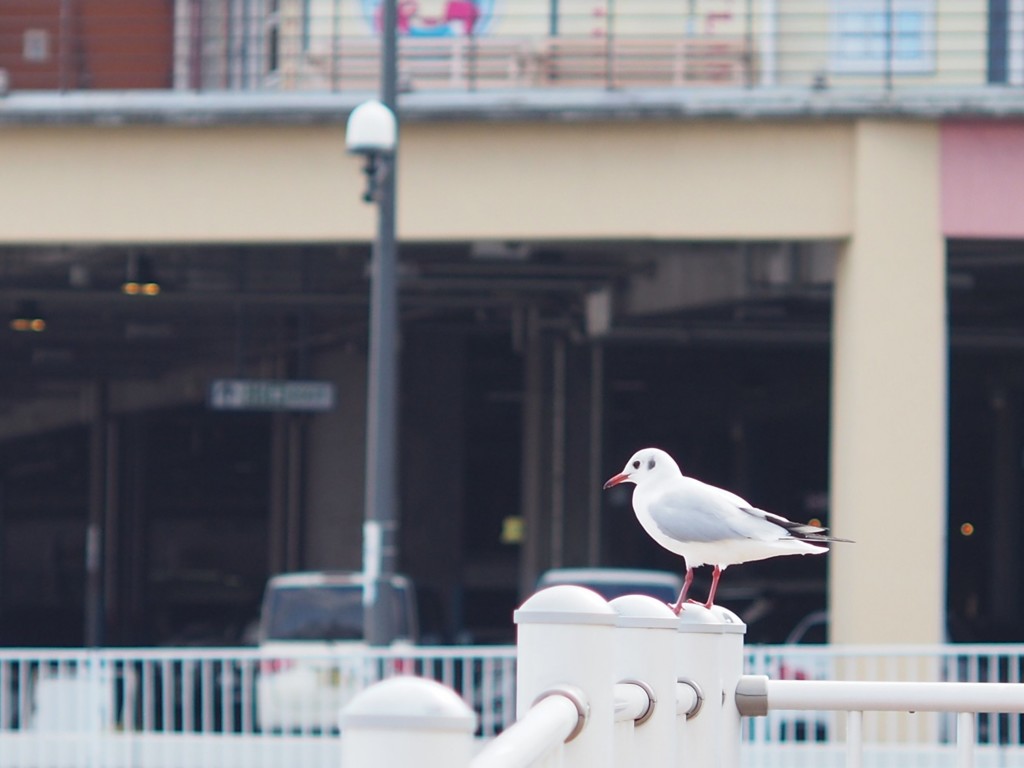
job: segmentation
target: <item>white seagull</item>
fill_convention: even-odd
[[[687,568],[682,590],[672,609],[678,615],[682,609],[693,579],[694,568],[703,565],[714,565],[711,588],[705,607],[712,608],[721,572],[730,565],[785,555],[821,554],[828,551],[827,543],[848,540],[829,537],[827,529],[812,525],[797,523],[757,508],[731,492],[683,475],[673,458],[665,451],[655,448],[646,448],[634,453],[620,473],[613,476],[604,485],[605,489],[627,481],[635,484],[632,503],[637,518],[646,532],[661,546],[683,557]]]

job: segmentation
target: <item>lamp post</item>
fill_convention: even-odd
[[[395,183],[397,136],[396,103],[397,75],[396,0],[382,0],[381,99],[362,103],[353,110],[346,126],[346,145],[349,152],[364,156],[367,185],[364,200],[378,205],[378,228],[371,257],[365,492],[363,546],[365,637],[369,645],[385,645],[393,641],[396,630],[390,608],[395,601],[391,579],[396,569],[397,554],[396,473],[397,460],[396,439],[398,302],[397,298],[395,216]]]

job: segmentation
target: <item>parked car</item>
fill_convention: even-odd
[[[627,594],[639,594],[648,595],[669,604],[675,603],[682,586],[682,578],[676,573],[657,570],[594,567],[596,568],[561,568],[548,570],[541,575],[537,583],[537,589],[563,584],[579,585],[595,591],[608,601]]]
[[[327,732],[337,729],[338,713],[356,693],[384,675],[376,659],[359,652],[365,649],[363,592],[366,581],[362,572],[303,572],[277,575],[268,580],[261,609],[258,638],[261,659],[257,687],[257,717],[260,728],[265,731]],[[397,634],[394,646],[412,645],[417,641],[417,615],[413,588],[407,577],[395,575],[391,580],[391,614]]]

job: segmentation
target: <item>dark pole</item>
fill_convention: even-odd
[[[364,567],[369,582],[365,602],[366,617],[365,638],[370,645],[385,645],[393,641],[396,630],[390,608],[394,603],[390,577],[395,573],[397,561],[396,468],[397,338],[398,320],[396,270],[395,204],[396,154],[389,153],[379,156],[376,174],[376,198],[378,205],[378,230],[372,253],[371,275],[365,496]],[[381,102],[397,116],[397,69],[396,0],[382,0]]]
[[[97,378],[94,385],[93,410],[90,432],[89,460],[90,464],[88,521],[85,545],[85,612],[84,645],[88,647],[100,647],[104,640],[104,620],[103,545],[105,530],[107,500],[107,428],[108,408],[107,385],[105,380]]]

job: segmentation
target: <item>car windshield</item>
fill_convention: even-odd
[[[362,586],[357,584],[276,587],[269,592],[265,609],[264,639],[271,640],[339,641],[363,639],[364,609],[362,602]],[[400,608],[406,598],[404,588],[397,588],[394,593],[396,598],[393,613],[398,636],[407,636],[409,629],[405,614]]]
[[[607,600],[612,600],[619,597],[636,594],[647,595],[668,603],[674,602],[678,595],[672,587],[667,585],[646,583],[598,582],[585,583],[585,586],[599,593]]]
[[[543,580],[539,586],[543,587],[558,584],[577,584],[593,590],[607,600],[612,600],[621,596],[634,594],[647,595],[667,603],[674,603],[679,593],[673,585],[666,583],[650,582],[639,580],[613,580],[583,577],[578,579],[565,579]]]

